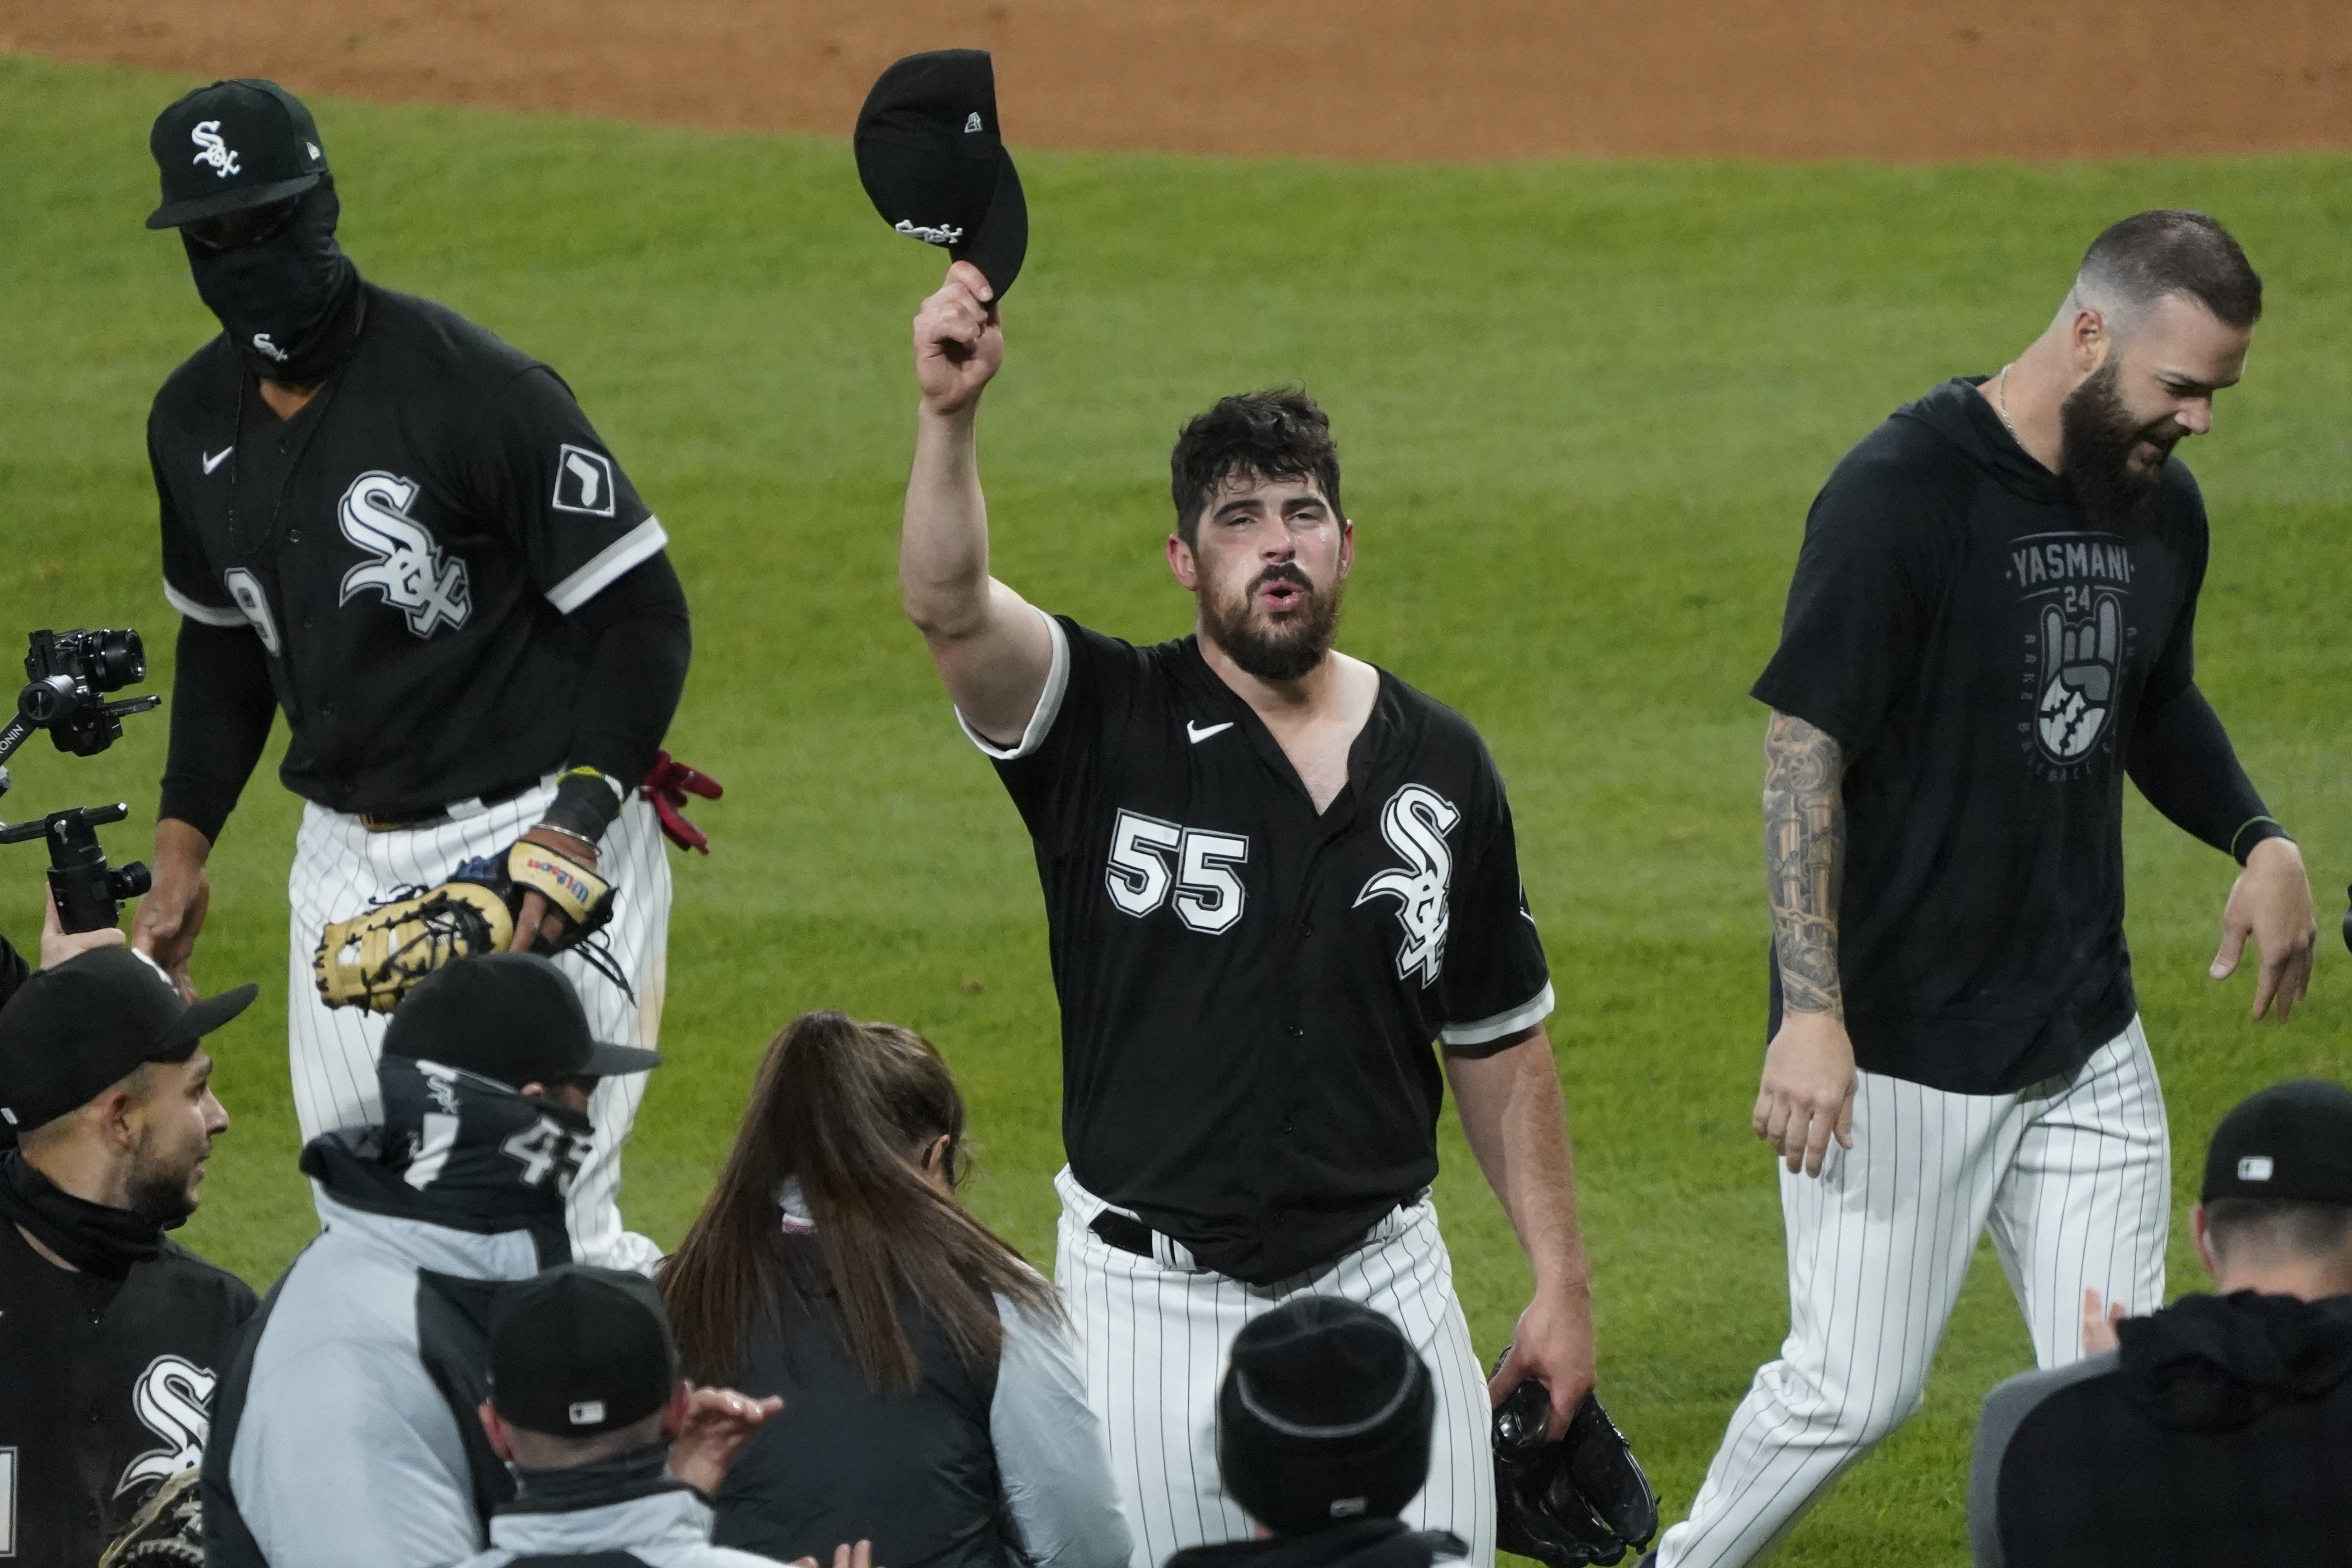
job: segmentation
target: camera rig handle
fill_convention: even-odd
[[[110,868],[96,837],[96,826],[124,820],[128,814],[127,802],[109,805],[72,807],[48,814],[42,818],[0,828],[0,844],[15,844],[44,837],[49,844],[51,865],[47,876],[64,931],[73,934],[118,925],[122,901],[146,894],[152,883],[148,868],[139,861]]]

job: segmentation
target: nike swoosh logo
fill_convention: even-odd
[[[222,449],[219,453],[204,456],[202,461],[203,470],[205,475],[211,475],[230,456],[235,448],[231,447]]]
[[[1233,721],[1226,721],[1202,728],[1188,721],[1186,726],[1189,742],[1195,744],[1233,727]]]

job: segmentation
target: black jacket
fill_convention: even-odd
[[[241,1280],[167,1240],[159,1256],[131,1265],[121,1279],[63,1269],[34,1251],[14,1223],[0,1222],[0,1453],[7,1454],[14,1499],[13,1549],[17,1563],[91,1565],[162,1481],[200,1461],[213,1387],[239,1327],[256,1310],[256,1297]]]
[[[1396,1518],[1375,1518],[1337,1525],[1303,1534],[1199,1546],[1180,1551],[1169,1558],[1164,1568],[1429,1568],[1436,1559],[1464,1557],[1467,1549],[1460,1539],[1444,1531],[1413,1531]]]
[[[825,1563],[836,1543],[870,1538],[876,1562],[903,1568],[1124,1568],[1132,1552],[1096,1420],[1084,1403],[1083,1377],[1061,1323],[1039,1323],[1007,1300],[994,1299],[1006,1334],[999,1359],[984,1367],[967,1364],[937,1323],[904,1300],[899,1313],[923,1372],[918,1387],[903,1394],[873,1392],[850,1353],[842,1313],[814,1234],[780,1238],[797,1292],[754,1321],[733,1386],[754,1398],[781,1394],[785,1408],[761,1426],[734,1460],[715,1500],[714,1542],[789,1561],[809,1554]]]
[[[2279,1568],[2345,1562],[2352,1531],[2352,1295],[2312,1302],[2248,1291],[2223,1298],[2199,1295],[2120,1326],[2120,1351],[2063,1369],[2011,1379],[1989,1396],[1978,1439],[1969,1502],[1977,1563],[2009,1568],[2251,1561]]]

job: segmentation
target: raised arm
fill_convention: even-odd
[[[989,574],[986,508],[979,479],[975,426],[980,395],[1003,363],[1002,330],[986,279],[971,263],[956,262],[939,290],[924,301],[914,322],[915,368],[921,394],[915,453],[904,504],[899,568],[904,608],[921,633],[958,711],[979,734],[1008,746],[1018,741],[1030,721],[1051,670],[1054,647],[1045,616]]]
[[[1853,1052],[1843,1021],[1838,950],[1837,910],[1846,836],[1841,783],[1845,760],[1836,739],[1803,720],[1775,710],[1768,725],[1763,812],[1767,881],[1782,998],[1782,1020],[1769,1047],[1751,1123],[1757,1135],[1772,1143],[1792,1171],[1818,1176],[1832,1136],[1849,1149],[1855,1077]]]

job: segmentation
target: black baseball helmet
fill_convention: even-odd
[[[1494,1413],[1494,1441],[1498,1508],[1497,1544],[1501,1549],[1560,1568],[1616,1564],[1629,1551],[1644,1547],[1657,1531],[1657,1498],[1627,1443],[1593,1394],[1586,1394],[1561,1441],[1545,1439],[1549,1394],[1544,1384],[1529,1377]]]

